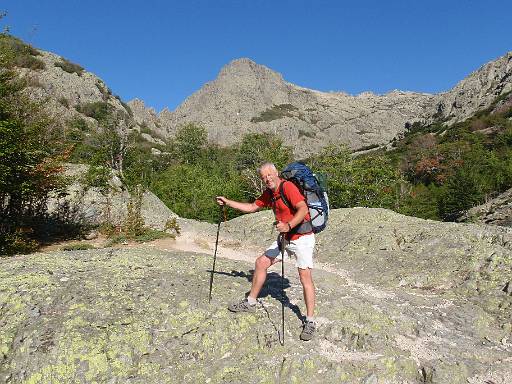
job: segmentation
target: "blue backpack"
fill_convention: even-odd
[[[305,198],[309,210],[311,221],[305,221],[293,230],[293,233],[307,233],[309,232],[318,233],[325,229],[328,220],[329,208],[328,198],[325,183],[325,179],[313,173],[310,168],[300,162],[294,162],[285,167],[280,176],[285,180],[294,183]],[[284,181],[279,188],[280,195],[283,201],[288,208],[292,208],[290,203],[284,193]]]

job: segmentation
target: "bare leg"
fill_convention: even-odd
[[[252,280],[252,284],[251,289],[249,295],[252,298],[256,299],[258,296],[265,282],[267,274],[267,269],[272,265],[280,261],[269,257],[265,255],[261,255],[256,259],[255,266],[255,271]]]
[[[304,269],[298,268],[298,271],[301,283],[303,287],[303,291],[306,308],[306,313],[308,317],[314,317],[315,301],[315,288],[314,283],[312,277],[312,271],[310,268]]]

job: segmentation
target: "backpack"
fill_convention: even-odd
[[[305,198],[308,207],[311,220],[304,222],[294,229],[292,233],[307,233],[313,231],[313,233],[318,233],[325,229],[328,220],[329,208],[328,198],[325,183],[325,179],[319,175],[314,174],[309,167],[300,162],[294,162],[285,167],[280,176],[285,180],[279,187],[279,192],[284,204],[289,208],[293,208],[284,193],[284,183],[287,181],[292,182],[296,185],[301,193]]]

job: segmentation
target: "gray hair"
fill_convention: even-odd
[[[270,168],[276,172],[278,172],[278,171],[276,167],[273,163],[269,162],[266,162],[262,164],[262,165],[257,168],[257,172],[260,174],[261,174],[261,171],[265,168]]]

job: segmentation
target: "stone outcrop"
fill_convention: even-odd
[[[249,287],[253,265],[250,261],[275,234],[270,232],[271,212],[263,212],[234,219],[221,227],[220,257],[217,261],[212,303],[208,304],[208,290],[216,226],[197,222],[197,233],[188,241],[207,240],[205,254],[173,250],[161,251],[154,248],[109,248],[84,251],[43,253],[0,259],[0,383],[57,383],[84,382],[133,383],[295,383],[437,383],[484,383],[507,384],[512,374],[511,294],[512,230],[504,228],[428,221],[405,217],[385,209],[333,209],[329,228],[319,236],[314,276],[317,290],[319,328],[316,337],[309,344],[298,340],[304,307],[302,289],[292,262],[286,262],[285,291],[281,291],[280,267],[270,270],[256,313],[234,315],[225,310],[227,303],[241,298]],[[280,345],[281,301],[285,304],[285,344]],[[188,232],[192,233],[195,224],[189,221]]]
[[[495,198],[490,200],[484,204],[476,206],[468,210],[463,216],[459,218],[459,221],[466,221],[475,223],[496,225],[512,227],[512,189],[510,189]]]
[[[117,175],[113,173],[105,186],[88,186],[84,179],[89,167],[88,165],[74,164],[67,164],[63,176],[70,178],[71,182],[62,196],[54,196],[48,202],[48,213],[55,216],[65,222],[70,222],[90,226],[96,226],[105,223],[110,223],[116,225],[121,225],[125,222],[128,212],[128,202],[136,202],[136,197],[128,191]],[[178,217],[150,191],[143,191],[141,198],[141,208],[140,212],[146,226],[153,229],[164,230],[167,221]]]

